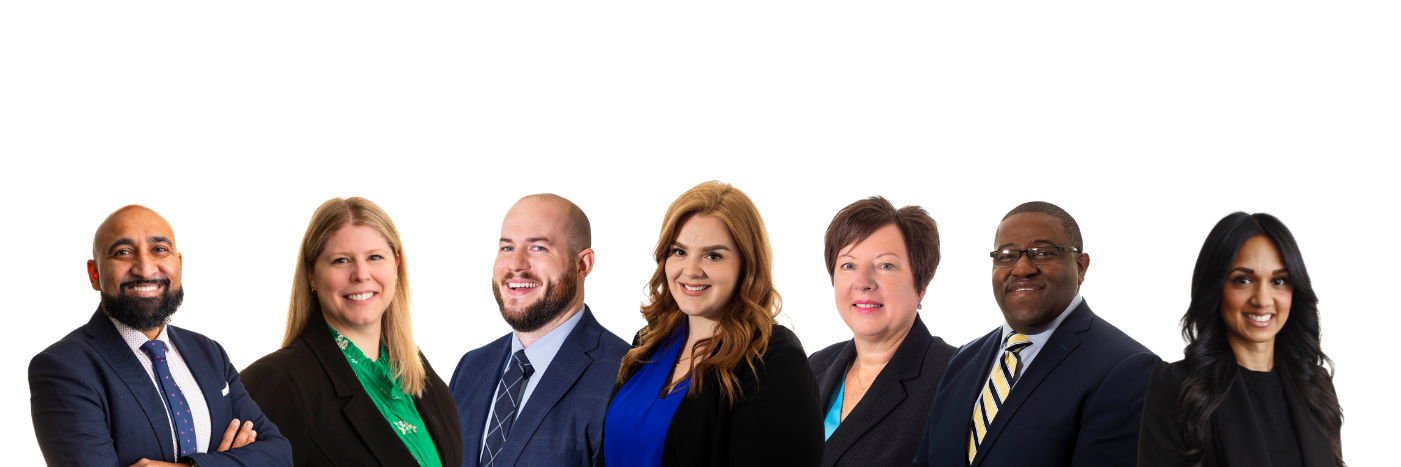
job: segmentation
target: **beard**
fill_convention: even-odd
[[[119,287],[119,293],[116,297],[101,292],[101,306],[108,316],[123,324],[139,331],[148,331],[156,329],[167,323],[170,317],[179,307],[183,300],[183,286],[171,292],[168,278],[159,280],[142,280],[123,282]],[[125,293],[126,287],[140,284],[160,284],[166,291],[159,297],[140,297],[130,296]]]
[[[507,280],[515,278],[532,280],[544,284],[539,278],[529,273],[509,274],[499,283],[493,281],[492,290],[504,320],[517,332],[527,333],[535,331],[552,321],[567,311],[577,292],[578,268],[572,268],[560,278],[550,281],[542,297],[529,304],[518,314],[508,313],[499,287]]]

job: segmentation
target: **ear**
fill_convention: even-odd
[[[585,249],[576,254],[576,264],[578,271],[578,277],[580,281],[583,281],[591,272],[594,265],[595,257],[594,249]]]
[[[1086,253],[1080,253],[1077,258],[1076,261],[1077,270],[1079,281],[1082,284],[1088,268],[1090,264],[1090,256]]]
[[[183,258],[181,254],[177,252],[177,262],[182,268],[183,266]]]
[[[95,260],[87,260],[87,271],[91,286],[96,291],[101,291],[97,266]]]

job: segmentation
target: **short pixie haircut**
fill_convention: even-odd
[[[892,224],[896,225],[902,235],[912,269],[914,285],[918,292],[924,292],[934,275],[940,260],[939,238],[936,221],[921,206],[911,205],[897,209],[884,197],[874,196],[848,205],[836,214],[829,225],[824,238],[824,251],[829,278],[834,279],[836,261],[842,249],[862,242],[882,227]]]

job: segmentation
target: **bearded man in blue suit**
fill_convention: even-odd
[[[182,301],[181,258],[172,228],[160,215],[144,207],[132,205],[118,210],[108,217],[95,233],[92,256],[87,267],[91,287],[101,293],[101,304],[87,323],[33,357],[28,372],[31,395],[31,413],[38,443],[48,465],[117,466],[291,466],[291,447],[245,392],[237,370],[219,344],[201,334],[166,324]]]
[[[1142,402],[1150,374],[1160,358],[1094,313],[1078,291],[1090,263],[1077,223],[1065,210],[1046,202],[1028,202],[1010,211],[999,225],[994,243],[992,277],[993,294],[1006,322],[992,332],[961,347],[951,359],[939,385],[913,465],[948,467],[1039,466],[1135,466]]]
[[[453,375],[449,386],[457,403],[464,439],[463,467],[557,466],[592,465],[600,445],[604,417],[623,356],[630,348],[624,341],[600,325],[584,301],[584,281],[594,265],[589,222],[583,211],[570,201],[551,193],[524,197],[510,208],[503,222],[493,271],[492,288],[502,316],[514,331],[463,356]]]

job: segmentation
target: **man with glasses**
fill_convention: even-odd
[[[1147,381],[1159,357],[1094,313],[1078,291],[1090,263],[1077,223],[1063,209],[1046,202],[1027,202],[1010,211],[999,225],[991,254],[993,294],[1005,320],[997,329],[961,347],[950,361],[937,390],[913,466],[1135,466],[1140,414]]]

